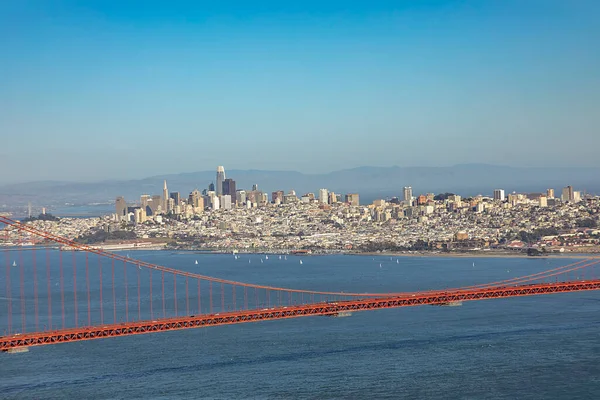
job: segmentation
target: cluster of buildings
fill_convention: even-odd
[[[563,188],[560,197],[555,197],[554,190],[549,188],[545,193],[507,193],[502,189],[495,189],[492,196],[463,197],[452,193],[414,195],[411,186],[403,187],[401,198],[379,199],[369,204],[360,204],[359,194],[339,195],[325,189],[299,196],[294,192],[275,191],[269,196],[253,185],[252,190],[237,189],[235,181],[226,177],[224,167],[218,166],[215,183],[202,191],[194,190],[185,198],[177,192],[169,192],[165,181],[162,195],[141,195],[139,203],[129,204],[121,197],[117,198],[115,215],[99,218],[75,219],[64,218],[59,221],[32,221],[41,229],[71,238],[89,237],[100,230],[121,233],[128,230],[139,243],[168,245],[172,248],[226,251],[278,252],[301,251],[324,252],[366,252],[375,251],[523,249],[539,246],[552,251],[564,248],[587,252],[600,251],[600,198],[582,195],[570,186]],[[17,242],[9,235],[11,243]]]
[[[249,209],[273,205],[317,202],[321,204],[334,204],[342,201],[341,196],[324,189],[320,189],[317,197],[312,193],[308,193],[299,197],[294,190],[288,192],[280,191],[272,192],[270,201],[267,193],[260,191],[257,184],[253,185],[252,190],[236,189],[236,181],[226,177],[224,166],[217,166],[216,185],[212,183],[202,192],[196,189],[189,193],[187,198],[181,196],[180,192],[169,192],[165,179],[162,195],[153,195],[143,194],[138,204],[129,205],[122,196],[116,198],[116,210],[115,217],[116,221],[123,221],[138,224],[142,224],[150,220],[161,223],[166,216],[178,219],[190,219],[203,214],[207,211],[228,210],[241,207]],[[347,194],[344,198],[345,202],[351,205],[359,206],[359,194]]]

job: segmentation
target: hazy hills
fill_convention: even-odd
[[[250,190],[253,184],[258,184],[260,190],[267,191],[295,189],[298,195],[308,192],[317,192],[319,188],[326,188],[337,193],[359,192],[363,200],[401,195],[403,186],[412,186],[415,193],[435,192],[454,192],[464,195],[491,194],[494,188],[502,188],[509,192],[515,191],[530,192],[545,191],[549,186],[559,191],[562,187],[571,184],[577,189],[600,194],[600,168],[537,168],[498,166],[481,164],[465,164],[447,167],[361,167],[320,174],[306,174],[292,171],[226,170],[227,177],[235,179],[238,188]],[[215,180],[215,171],[197,172],[158,176],[135,180],[120,181],[112,180],[90,183],[80,183],[53,181],[31,182],[0,186],[0,204],[12,204],[30,201],[34,204],[81,203],[113,201],[117,195],[124,195],[129,202],[139,199],[140,194],[162,194],[163,179],[167,180],[170,191],[180,191],[183,197],[195,188],[202,189]]]

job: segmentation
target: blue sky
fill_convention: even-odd
[[[596,166],[600,135],[600,2],[551,0],[345,2],[341,1],[263,2],[43,1],[1,1],[0,7],[0,181],[120,179],[217,168],[298,170],[305,172],[327,171],[365,165],[438,166],[477,162],[525,166]]]

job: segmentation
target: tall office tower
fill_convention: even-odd
[[[121,196],[120,196],[116,198],[116,213],[119,218],[123,217],[126,213],[127,207],[125,199]]]
[[[245,190],[237,190],[236,193],[236,203],[241,206],[245,205],[247,199]]]
[[[146,194],[140,196],[141,209],[142,207],[147,215],[151,215],[152,213],[151,206],[152,200],[150,195]]]
[[[564,202],[573,202],[574,200],[574,196],[573,187],[571,186],[567,186],[566,188],[565,186],[562,190],[561,200]]]
[[[322,204],[328,204],[328,190],[326,189],[320,189],[319,192],[319,202]]]
[[[175,202],[173,198],[168,198],[167,204],[167,208],[166,212],[169,213],[173,213],[175,209]]]
[[[165,214],[168,210],[168,200],[169,198],[167,186],[167,182],[168,181],[164,180],[163,193],[161,205],[162,205],[162,210]]]
[[[548,189],[547,190],[547,198],[549,199],[553,199],[555,198],[555,194],[554,189],[550,188]]]
[[[225,195],[229,195],[234,199],[235,199],[236,187],[236,183],[233,179],[229,178],[228,178],[223,181],[222,188],[222,194]]]
[[[225,180],[225,174],[224,167],[222,166],[218,166],[217,168],[216,181],[216,195],[218,196],[223,194],[223,183]]]
[[[181,200],[180,193],[178,192],[171,192],[169,197],[174,200],[174,203],[177,207],[177,205],[181,205]]]
[[[403,192],[403,200],[408,203],[412,203],[413,197],[412,191],[412,187],[408,186],[410,187],[404,187]]]
[[[252,191],[258,191],[258,184],[253,184],[252,187]]]
[[[215,191],[215,187],[214,183],[211,182],[208,186],[208,191],[213,192]],[[206,190],[205,191],[204,189],[203,194],[205,194]]]
[[[359,206],[359,194],[355,193],[356,194],[347,194],[345,197],[345,202],[350,204],[352,206]]]
[[[223,195],[219,197],[220,206],[222,209],[229,210],[232,208],[232,199],[231,195],[230,195],[226,194],[228,195]]]
[[[162,208],[162,197],[159,195],[153,195],[151,199],[153,201],[150,203],[150,207],[152,211],[152,215],[156,215],[159,211],[164,211]]]
[[[493,199],[497,201],[503,201],[505,198],[505,191],[502,189],[495,189],[494,192]]]
[[[188,204],[192,206],[194,208],[196,208],[200,206],[200,200],[202,197],[200,193],[196,188],[195,190],[190,193],[188,199]]]
[[[330,192],[329,195],[329,204],[333,204],[337,203],[337,196],[334,192]]]

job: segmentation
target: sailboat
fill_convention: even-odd
[[[267,260],[269,259],[267,254],[265,257],[266,261]]]
[[[284,259],[287,260],[287,256],[284,256]]]
[[[304,264],[303,263],[302,260],[299,261],[300,265]]]
[[[195,260],[195,265],[198,265],[198,260]]]
[[[475,262],[473,262],[472,266],[475,267]]]
[[[282,258],[280,254],[279,256],[279,260],[283,259]]]
[[[396,263],[399,264],[399,260],[397,258]]]
[[[379,267],[382,268],[382,264],[380,262]]]
[[[251,260],[249,258],[248,263],[251,263]]]
[[[260,262],[263,263],[263,259],[261,257]]]
[[[13,261],[13,262],[12,266],[15,267],[17,267],[16,261]]]

